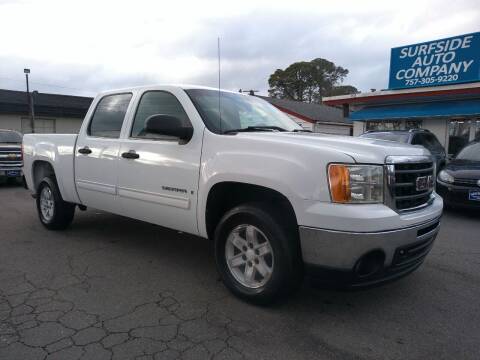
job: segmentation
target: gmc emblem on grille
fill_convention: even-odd
[[[417,177],[416,180],[416,190],[419,191],[423,191],[433,188],[433,179],[432,175],[428,175],[430,176],[425,176]]]

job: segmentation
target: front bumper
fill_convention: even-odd
[[[469,193],[471,190],[476,191],[480,191],[479,187],[469,187],[461,186],[450,184],[445,183],[441,181],[437,181],[437,191],[442,197],[447,205],[458,206],[472,208],[480,208],[480,201],[472,200],[469,199]]]
[[[347,285],[351,287],[361,287],[379,284],[396,279],[411,272],[420,266],[432,246],[440,227],[440,216],[420,224],[401,229],[376,232],[350,232],[304,227],[299,228],[303,258],[307,273],[321,282],[333,285]],[[380,265],[373,268],[371,272],[359,271],[361,264],[372,259],[372,255]]]
[[[0,177],[22,177],[23,175],[23,171],[21,167],[17,168],[18,167],[12,167],[10,168],[0,168]],[[9,175],[13,172],[17,172],[19,174],[15,176]]]

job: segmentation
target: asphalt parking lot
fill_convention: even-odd
[[[337,292],[317,289],[305,284],[299,293],[285,303],[266,308],[249,305],[231,296],[219,281],[215,270],[211,245],[208,241],[141,222],[92,210],[77,213],[72,227],[62,232],[50,232],[43,228],[37,219],[33,200],[23,188],[0,184],[0,359],[276,359],[480,359],[480,215],[447,212],[434,248],[421,268],[406,278],[380,288],[356,292]]]

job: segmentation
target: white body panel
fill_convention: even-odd
[[[117,189],[117,173],[119,158],[118,159],[120,145],[118,139],[109,139],[95,138],[80,136],[77,142],[75,157],[75,182],[78,194],[82,204],[107,211],[117,212],[117,205],[116,201]],[[78,149],[88,147],[93,153],[85,155],[78,152]]]
[[[118,205],[118,213],[127,216],[189,233],[198,234],[197,220],[196,215],[197,205],[198,182],[204,125],[193,105],[184,91],[178,88],[164,87],[159,87],[155,90],[165,90],[175,95],[182,105],[194,128],[194,135],[187,144],[180,144],[178,140],[149,140],[129,137],[133,116],[129,117],[125,123],[125,135],[120,147],[120,154],[134,150],[140,157],[134,160],[119,157],[117,197]],[[141,97],[143,90],[138,90],[137,98]]]
[[[73,156],[77,135],[51,134],[25,134],[23,138],[24,164],[24,173],[28,187],[35,192],[32,170],[34,161],[44,161],[49,163],[54,169],[57,179],[58,186],[64,200],[75,203],[80,203],[74,182],[74,161]]]
[[[62,195],[65,200],[105,210],[205,237],[207,236],[205,217],[208,194],[214,185],[226,181],[259,185],[278,191],[286,197],[292,205],[299,225],[344,231],[380,231],[413,225],[441,215],[442,201],[438,196],[434,204],[425,209],[401,215],[383,204],[369,205],[344,205],[331,203],[326,173],[330,162],[384,164],[388,155],[429,155],[428,151],[422,148],[377,140],[318,134],[266,132],[240,133],[228,135],[214,134],[207,129],[190,99],[181,86],[153,86],[103,93],[94,100],[80,131],[75,148],[76,135],[26,135],[24,139],[25,155],[25,174],[29,188],[34,192],[31,166],[35,160],[49,161],[54,168]],[[134,110],[142,92],[148,90],[163,90],[173,93],[183,106],[194,128],[193,138],[186,144],[163,140],[142,140],[129,138]],[[130,91],[133,95],[119,139],[103,139],[87,137],[86,132],[88,122],[99,99],[107,94],[120,93]],[[137,159],[124,159],[120,155],[133,149],[141,156]],[[87,145],[93,152],[87,156],[78,154],[78,149]]]

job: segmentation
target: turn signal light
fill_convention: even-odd
[[[341,203],[345,203],[350,202],[351,198],[350,173],[348,167],[344,165],[340,164],[331,164],[328,168],[329,183],[331,196],[333,202]]]

